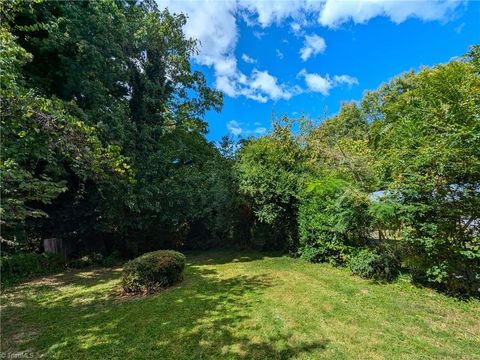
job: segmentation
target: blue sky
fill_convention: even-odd
[[[258,1],[159,0],[159,5],[172,11],[185,13],[191,18],[184,29],[187,35],[198,38],[201,42],[200,53],[192,59],[192,64],[206,75],[209,85],[225,92],[223,111],[207,113],[206,119],[209,123],[208,139],[217,140],[229,133],[235,137],[259,136],[269,130],[271,113],[296,117],[302,112],[316,120],[337,113],[342,101],[360,100],[365,90],[375,89],[383,82],[402,72],[444,62],[467,52],[469,45],[480,44],[480,1],[420,0],[412,1],[378,0]]]

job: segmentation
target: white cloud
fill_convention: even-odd
[[[257,62],[257,60],[252,58],[247,55],[248,54],[243,53],[242,55],[242,59],[244,62],[252,64]]]
[[[227,122],[226,126],[230,134],[237,136],[242,136],[240,135],[249,136],[254,135],[258,136],[262,136],[267,132],[267,128],[262,126],[260,122],[254,122],[254,128],[251,123],[247,122],[239,122],[235,120],[231,120]]]
[[[340,85],[345,84],[349,86],[358,85],[358,79],[354,77],[352,77],[348,75],[335,75],[333,78],[333,83],[337,85]]]
[[[394,23],[400,23],[411,17],[418,18],[427,21],[448,19],[454,10],[464,2],[457,0],[358,0],[354,1],[342,0],[313,0],[277,1],[239,0],[237,2],[239,11],[248,18],[250,24],[257,24],[264,28],[274,23],[279,24],[287,18],[293,19],[292,30],[302,23],[307,21],[310,16],[316,16],[321,26],[336,27],[346,22],[364,23],[373,18],[379,16],[389,17]]]
[[[264,28],[269,26],[274,23],[279,24],[285,19],[290,17],[295,19],[304,17],[306,12],[315,9],[319,10],[322,5],[321,1],[300,0],[296,1],[269,1],[247,0],[240,0],[238,3],[242,13],[244,14],[244,18],[248,17],[251,23],[257,24]]]
[[[249,88],[258,94],[262,95],[267,96],[273,100],[285,99],[286,100],[290,99],[295,93],[295,89],[290,89],[286,86],[278,83],[277,78],[269,74],[268,71],[261,71],[254,69],[252,73],[251,80],[249,84]]]
[[[168,7],[172,12],[184,12],[189,18],[184,28],[186,36],[198,39],[200,43],[199,52],[193,59],[196,63],[214,68],[215,86],[230,96],[243,96],[262,102],[278,99],[287,99],[299,92],[298,88],[293,88],[281,83],[266,71],[259,71],[250,75],[244,74],[238,69],[235,51],[239,35],[239,28],[236,20],[239,15],[248,20],[247,25],[258,25],[264,28],[290,20],[292,32],[298,30],[300,36],[311,19],[315,17],[322,26],[335,27],[349,21],[363,23],[376,16],[385,16],[398,23],[410,17],[416,17],[425,20],[445,20],[462,2],[454,0],[417,0],[413,1],[375,0],[340,1],[332,0],[265,1],[245,0],[156,0],[160,8]],[[318,40],[302,49],[302,59],[306,59],[325,50],[324,41]],[[255,79],[263,73],[275,79],[274,86],[259,86]],[[260,39],[266,32],[257,30],[252,33]]]
[[[298,73],[297,77],[303,77],[305,81],[308,91],[312,92],[316,92],[320,93],[325,96],[328,96],[331,89],[337,87],[344,85],[350,86],[354,85],[358,85],[358,80],[355,78],[348,75],[335,75],[331,78],[327,73],[325,76],[315,73],[309,73],[304,69]]]
[[[230,120],[226,125],[229,132],[235,136],[240,136],[243,130],[238,122],[234,120]]]
[[[254,68],[250,75],[246,75],[237,70],[235,73],[227,76],[217,76],[215,84],[216,88],[222,91],[229,96],[232,97],[244,96],[250,99],[263,103],[267,102],[269,100],[287,100],[301,91],[298,86],[290,86],[280,83],[276,77],[272,75],[267,71],[261,71]]]
[[[300,32],[301,30],[301,25],[299,23],[295,22],[294,22],[290,24],[291,30],[296,34]]]
[[[283,59],[284,58],[284,54],[278,49],[276,49],[276,55],[279,59]]]
[[[301,25],[297,22],[295,21],[290,24],[290,28],[292,32],[295,36],[302,36],[304,32],[302,29],[302,25]]]
[[[183,12],[188,14],[189,18],[184,28],[185,34],[189,37],[197,38],[200,42],[199,53],[194,56],[194,61],[199,64],[212,67],[215,75],[215,87],[231,97],[243,96],[259,102],[265,102],[269,100],[290,99],[295,92],[286,85],[279,83],[277,79],[267,71],[253,70],[250,75],[245,74],[240,71],[234,53],[239,34],[235,16],[242,11],[247,11],[251,7],[252,11],[256,11],[252,4],[236,1],[178,1],[169,0],[165,1],[158,1],[160,7],[167,7],[173,12]],[[261,20],[266,22],[268,11],[265,6]],[[253,60],[245,54],[242,59],[249,62]],[[275,15],[271,19],[280,19],[279,15]],[[264,36],[260,32],[258,36]]]
[[[451,14],[462,2],[457,0],[442,0],[438,1],[426,0],[409,0],[405,1],[381,0],[359,0],[354,2],[348,1],[326,0],[323,8],[318,17],[318,21],[321,25],[331,27],[336,27],[346,22],[351,21],[355,23],[365,23],[371,19],[378,16],[384,16],[389,18],[396,23],[400,23],[411,17],[415,17],[426,21],[437,20],[446,20]]]
[[[237,10],[237,4],[233,1],[191,1],[157,0],[160,8],[168,7],[169,10],[177,13],[182,12],[187,14],[189,18],[184,28],[185,34],[189,37],[195,38],[199,40],[201,44],[199,54],[195,56],[195,60],[200,64],[210,66],[215,66],[220,59],[232,57],[235,49],[238,38],[238,29],[235,14]]]
[[[313,92],[318,92],[325,96],[327,96],[330,90],[333,86],[332,82],[327,75],[325,78],[320,75],[315,73],[307,73],[305,69],[304,69],[299,72],[298,76],[304,78],[308,89]]]
[[[232,82],[228,76],[217,76],[215,83],[216,88],[222,91],[228,96],[232,97],[236,97],[237,95],[236,87],[234,82]]]
[[[326,47],[325,40],[321,37],[315,34],[310,36],[309,35],[305,36],[303,49],[302,47],[300,51],[300,56],[303,61],[307,60],[312,56],[316,55],[325,51]]]

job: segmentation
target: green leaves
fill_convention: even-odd
[[[0,57],[7,65],[2,72],[2,87],[0,91],[2,114],[1,124],[2,128],[2,159],[0,166],[2,181],[2,219],[4,223],[2,234],[3,240],[9,241],[21,235],[27,221],[32,218],[48,218],[48,212],[44,210],[45,206],[51,204],[59,195],[68,191],[70,186],[69,181],[72,173],[82,182],[92,181],[113,183],[129,178],[127,159],[120,155],[119,148],[111,147],[104,148],[97,136],[95,129],[69,113],[62,102],[55,98],[47,98],[24,86],[20,67],[30,57],[14,40],[8,29],[2,27],[1,34],[3,44]]]
[[[370,114],[380,114],[372,124],[374,143],[378,160],[377,167],[384,186],[389,190],[387,200],[395,204],[394,212],[400,221],[383,225],[393,229],[399,229],[401,238],[411,246],[407,263],[415,264],[417,272],[420,268],[428,280],[462,291],[471,291],[475,286],[475,274],[480,274],[480,262],[466,249],[478,232],[468,219],[480,219],[480,157],[478,137],[480,133],[480,124],[478,117],[480,110],[480,80],[475,63],[477,55],[474,48],[468,57],[431,68],[424,68],[418,74],[408,73],[393,80],[367,96]],[[372,208],[378,216],[383,217],[387,213]]]
[[[239,151],[236,164],[236,169],[239,179],[240,192],[245,195],[251,205],[257,219],[261,223],[267,224],[272,229],[267,236],[271,236],[278,247],[293,247],[297,240],[296,227],[296,218],[298,202],[298,195],[306,176],[304,158],[304,150],[299,147],[299,138],[292,133],[290,124],[286,120],[286,124],[275,123],[273,133],[262,138],[248,140]]]
[[[221,110],[222,94],[208,87],[202,73],[191,69],[189,60],[197,48],[196,40],[185,38],[182,29],[187,17],[159,10],[150,3],[137,4],[128,1],[76,2],[18,2],[9,7],[9,15],[1,34],[2,48],[2,107],[5,111],[2,129],[5,140],[1,147],[6,159],[11,159],[24,176],[23,183],[40,179],[57,191],[40,190],[40,184],[35,184],[46,200],[39,203],[28,194],[22,193],[25,208],[36,202],[32,209],[51,215],[48,221],[32,223],[23,215],[21,228],[37,225],[42,236],[72,237],[75,243],[94,238],[96,231],[112,232],[121,236],[140,228],[153,234],[160,228],[175,232],[180,229],[188,229],[192,222],[202,219],[213,232],[225,233],[216,223],[232,199],[230,187],[222,185],[231,177],[213,145],[205,140],[206,123],[201,119],[207,110]],[[179,167],[172,166],[172,161],[179,158],[192,164]],[[215,191],[205,195],[201,184],[211,186]]]
[[[392,240],[403,243],[404,264],[419,277],[454,291],[467,292],[476,291],[480,274],[480,264],[478,258],[478,222],[480,215],[480,120],[480,78],[478,70],[478,47],[474,47],[466,57],[430,68],[404,74],[381,86],[378,90],[365,94],[360,106],[353,104],[343,105],[338,115],[324,121],[307,136],[307,163],[314,168],[315,178],[305,187],[298,216],[301,244],[307,253],[321,253],[324,261],[328,254],[335,258],[337,252],[329,250],[334,244],[350,245],[379,240]]]

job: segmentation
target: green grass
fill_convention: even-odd
[[[462,302],[427,289],[416,288],[404,280],[391,284],[379,284],[350,275],[348,271],[324,265],[310,264],[300,260],[251,252],[214,251],[196,255],[189,255],[184,282],[158,294],[142,297],[121,297],[119,287],[120,269],[103,269],[76,271],[35,280],[5,290],[2,295],[2,352],[15,353],[25,351],[33,354],[34,358],[83,359],[320,359],[480,359],[480,300]]]

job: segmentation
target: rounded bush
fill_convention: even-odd
[[[399,265],[394,257],[386,253],[380,253],[367,249],[361,249],[358,253],[351,257],[349,265],[351,271],[355,274],[365,278],[369,278],[385,280],[392,280],[399,274]]]
[[[155,291],[156,289],[170,286],[181,280],[186,261],[185,256],[178,252],[170,250],[161,250],[144,254],[126,263],[123,269],[122,286],[125,292],[141,292],[145,291],[150,292]]]

